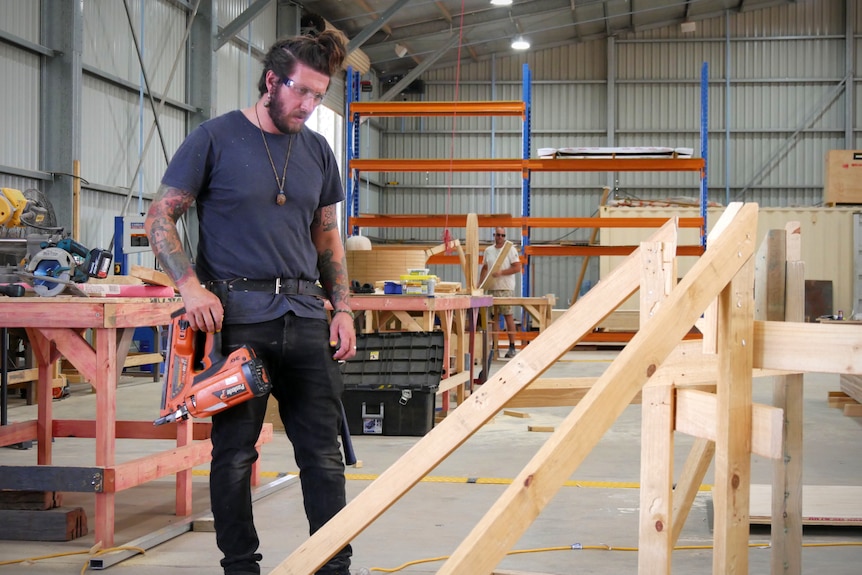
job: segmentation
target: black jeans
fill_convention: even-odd
[[[273,384],[273,394],[278,400],[280,415],[293,448],[299,470],[305,510],[312,534],[346,505],[344,467],[340,449],[339,436],[342,415],[341,404],[343,385],[338,365],[332,358],[334,351],[329,345],[329,328],[325,320],[300,318],[290,313],[281,318],[261,324],[226,325],[223,330],[223,349],[227,353],[243,344],[249,344],[264,362]],[[213,444],[210,483],[211,503],[218,547],[224,554],[221,564],[226,574],[258,574],[261,555],[257,553],[259,541],[253,521],[251,497],[251,467],[258,455],[255,446],[265,416],[267,397],[250,400],[213,416],[212,439]],[[347,575],[352,552],[349,544],[318,571],[318,575]]]

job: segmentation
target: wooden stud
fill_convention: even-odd
[[[756,257],[755,272],[755,320],[784,321],[785,315],[786,233],[782,230],[768,230],[764,239],[759,247]]]
[[[754,259],[740,252],[741,269],[719,295],[717,313],[719,364],[717,386],[717,427],[713,497],[715,513],[714,534],[713,573],[730,573],[743,574],[748,573],[749,497],[751,462],[752,404],[752,356]]]
[[[530,414],[522,412],[520,412],[512,410],[505,410],[504,409],[503,414],[508,416],[522,418],[529,418]]]
[[[774,461],[772,478],[771,559],[771,575],[802,575],[802,492],[803,430],[803,374],[793,374],[775,377],[773,384],[773,405],[783,411],[782,457]],[[804,264],[801,260],[801,227],[799,222],[788,222],[784,231],[785,246],[776,246],[776,251],[783,255],[784,287],[781,294],[770,293],[770,297],[780,299],[784,307],[782,317],[768,318],[793,322],[804,322]],[[776,307],[768,304],[769,309]]]
[[[469,213],[466,220],[465,253],[467,261],[467,270],[468,275],[465,276],[465,286],[470,294],[477,288],[477,282],[479,271],[478,265],[479,259],[479,238],[478,215],[475,213]]]
[[[671,381],[650,378],[642,390],[642,399],[640,493],[638,573],[642,575],[655,574],[669,574],[671,569],[673,502],[673,469],[674,389]],[[640,252],[643,270],[639,295],[640,326],[647,325],[664,303],[674,283],[676,241],[668,243],[642,243]]]

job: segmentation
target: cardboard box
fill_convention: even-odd
[[[825,170],[824,193],[823,199],[824,205],[831,206],[839,204],[862,204],[862,150],[831,150],[827,152]]]

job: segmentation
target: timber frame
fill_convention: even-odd
[[[676,276],[677,218],[667,223],[418,442],[276,568],[271,575],[306,575],[315,571],[385,511],[505,406],[576,405],[439,570],[438,574],[493,574],[498,564],[626,408],[640,396],[643,410],[639,573],[671,573],[671,553],[709,464],[714,460],[714,536],[713,573],[747,573],[751,454],[756,453],[776,460],[776,479],[789,495],[773,513],[784,516],[786,533],[773,527],[773,573],[801,573],[801,526],[797,524],[801,497],[796,468],[780,465],[791,449],[795,466],[801,463],[801,421],[783,425],[799,400],[802,372],[862,373],[862,356],[851,351],[862,346],[862,333],[844,326],[776,321],[755,321],[755,245],[758,205],[730,204],[709,235],[708,249],[677,285]],[[599,378],[537,378],[626,299],[640,289],[641,328]],[[697,437],[679,478],[673,480],[673,431],[683,432]],[[752,404],[752,377],[775,376],[778,407]],[[703,340],[682,340],[694,325],[703,333]],[[789,302],[799,303],[799,292],[788,291],[788,319],[795,319]],[[787,266],[788,276],[802,278],[800,263]]]

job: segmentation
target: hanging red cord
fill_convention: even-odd
[[[451,188],[454,169],[454,145],[456,134],[456,129],[457,113],[453,111],[452,120],[452,131],[450,143],[450,169],[448,173],[444,226],[442,241],[446,248],[444,253],[451,254],[455,249],[449,245],[452,240],[451,233],[449,229],[448,221],[451,205]],[[462,43],[463,37],[463,24],[465,9],[464,0],[462,0],[458,31],[459,35],[456,66],[455,88],[454,101],[459,102],[460,71]]]

